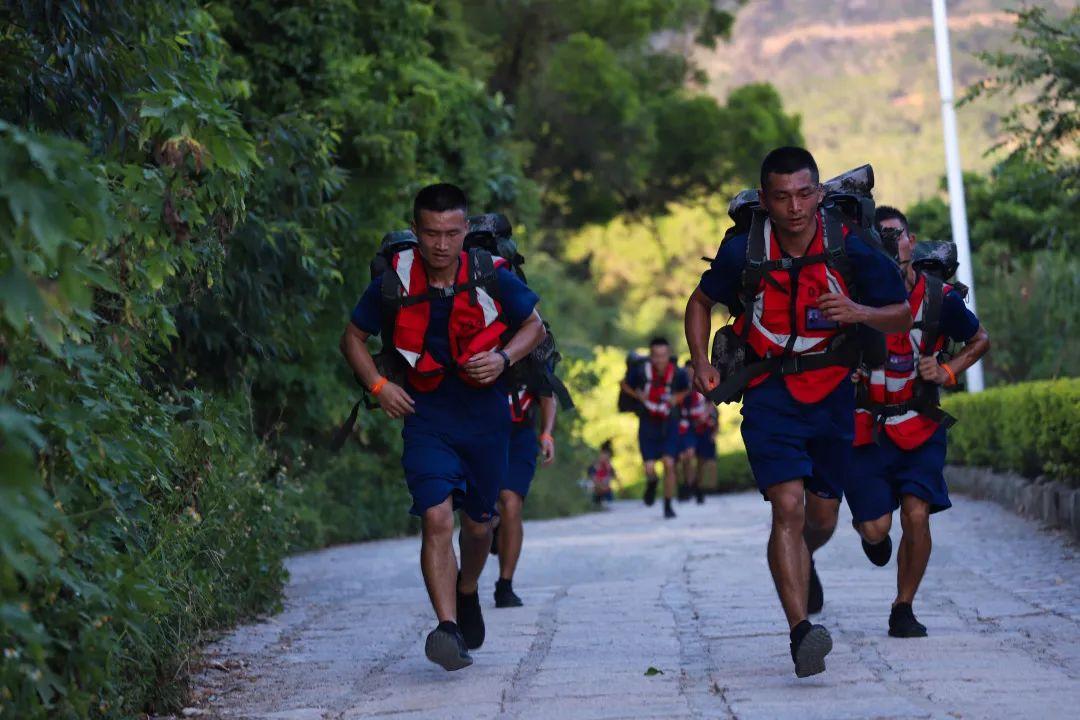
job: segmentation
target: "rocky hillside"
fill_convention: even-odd
[[[938,191],[940,178],[944,173],[944,157],[930,0],[836,0],[827,3],[804,0],[751,0],[739,13],[732,42],[696,58],[710,79],[710,86],[720,97],[737,84],[768,80],[780,89],[786,108],[802,114],[804,135],[827,175],[869,161],[877,169],[879,201],[904,206]],[[955,0],[949,4],[954,76],[958,96],[986,73],[975,53],[999,49],[1010,44],[1015,20],[1007,9],[1017,6],[1017,0]],[[961,156],[966,170],[985,170],[995,161],[985,153],[995,144],[1000,114],[1014,102],[1006,97],[964,105],[958,111]],[[1049,2],[1065,9],[1070,3],[1066,0]]]

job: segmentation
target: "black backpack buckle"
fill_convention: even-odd
[[[785,375],[790,374],[796,374],[802,371],[802,364],[800,360],[801,355],[792,354],[783,356],[781,363],[780,372]]]

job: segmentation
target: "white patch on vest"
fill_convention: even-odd
[[[395,269],[406,295],[411,292],[411,273],[415,256],[415,251],[411,249],[399,252]]]
[[[476,294],[478,302],[483,311],[484,317],[485,327],[489,326],[498,319],[499,312],[493,299],[483,288],[477,287]]]

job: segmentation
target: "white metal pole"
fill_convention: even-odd
[[[966,213],[966,207],[958,144],[951,62],[951,52],[945,0],[932,0],[936,51],[947,170],[947,183],[953,240],[957,247],[959,266],[957,278],[970,289],[968,302],[972,312],[976,309],[975,287]],[[984,387],[981,361],[968,369],[965,376],[968,392],[981,392]]]

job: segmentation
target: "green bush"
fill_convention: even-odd
[[[990,467],[998,470],[1014,471],[1031,478],[1044,474],[1080,486],[1080,378],[1033,382],[990,389],[978,394],[951,395],[944,402],[944,407],[960,421],[949,432],[949,462]]]
[[[717,475],[719,492],[736,492],[757,488],[745,451],[737,451],[717,455]]]

